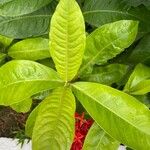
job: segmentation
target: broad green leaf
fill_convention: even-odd
[[[55,8],[56,3],[55,1],[51,3],[48,6],[44,7],[37,11],[30,14],[25,15],[21,16],[11,17],[6,17],[0,16],[0,34],[13,38],[17,39],[21,39],[29,37],[33,37],[45,34],[49,32],[49,25],[50,19],[53,13]]]
[[[87,37],[86,48],[85,52],[82,66],[80,70],[80,74],[83,74],[88,72],[90,73],[94,64],[98,64],[100,65],[105,63],[110,59],[111,59],[122,52],[125,48],[129,47],[135,39],[137,33],[138,27],[138,22],[134,21],[125,20],[121,20],[113,23],[107,24],[102,26],[97,29]]]
[[[149,64],[150,62],[150,34],[147,34],[147,35],[143,37],[143,38],[135,48],[131,54],[130,58],[129,56],[129,61],[133,63],[145,63]]]
[[[138,64],[135,68],[128,81],[126,85],[125,86],[124,91],[131,94],[136,95],[142,95],[147,93],[150,92],[150,67],[144,66],[146,65]]]
[[[25,113],[29,111],[31,107],[32,103],[32,99],[30,98],[27,99],[22,101],[18,103],[11,105],[10,107],[14,110],[19,113]]]
[[[42,91],[55,88],[63,84],[63,83],[59,78],[56,72],[50,68],[47,67],[32,61],[26,60],[14,60],[16,61],[11,61],[4,65],[0,68],[0,105],[11,105],[19,102],[24,100],[41,91]]]
[[[38,115],[39,109],[43,102],[43,100],[30,114],[26,122],[25,129],[25,133],[28,137],[32,138],[33,129],[36,121],[36,119]]]
[[[81,64],[85,46],[85,37],[86,39],[85,28],[84,20],[82,14],[82,13],[76,1],[74,0],[61,0],[58,5],[54,14],[51,21],[50,38],[51,42],[50,43],[51,50],[50,52],[56,66],[56,68],[59,74],[64,81],[69,81],[73,79],[77,73],[78,70]]]
[[[74,121],[75,105],[75,99],[70,89],[66,88],[59,88],[55,90],[54,90],[52,94],[47,98],[46,99],[40,107],[38,113],[38,117],[37,117],[33,131],[32,140],[33,146],[33,150],[50,150],[48,149],[55,150],[70,150],[74,135],[74,125],[75,119]]]
[[[103,131],[97,123],[94,123],[90,129],[87,135],[84,143],[83,150],[117,150],[120,144],[119,143],[119,142],[112,138],[104,131]]]
[[[111,84],[120,82],[123,78],[124,76],[127,72],[128,67],[127,65],[119,64],[109,64],[111,65],[101,66],[97,66],[93,67],[93,69],[92,73],[88,74],[86,74],[80,77],[82,80],[83,81],[97,82],[100,83],[108,85],[112,85]]]
[[[49,46],[49,40],[44,38],[33,38],[29,39],[23,40],[11,46],[8,51],[8,55],[15,59],[22,59],[33,60],[37,60],[46,58],[50,57]]]
[[[146,106],[140,102],[135,98],[125,93],[104,85],[95,83],[81,82],[79,82],[72,85],[74,93],[78,99],[91,116],[97,122],[100,127],[115,139],[124,144],[134,149],[139,150],[149,150],[150,148],[150,112],[147,106]]]
[[[143,6],[142,5],[138,7],[134,8],[133,7],[129,8],[126,4],[125,0],[111,0],[113,1],[107,0],[86,0],[83,10],[83,14],[85,18],[85,21],[94,26],[98,27],[104,24],[120,20],[124,19],[129,20],[136,20],[140,21],[139,28],[140,28],[140,32],[149,32],[150,30],[150,11]],[[128,0],[130,1],[132,0]]]
[[[3,16],[20,16],[22,15],[31,13],[37,10],[50,3],[52,0],[26,0],[27,1],[21,0],[4,0],[6,1],[2,0],[4,1],[0,2],[0,15]]]

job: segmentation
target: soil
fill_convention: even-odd
[[[0,109],[0,137],[14,137],[17,132],[23,130],[25,125],[26,120],[28,115],[27,113],[23,114],[25,113],[18,113],[13,110],[9,107],[5,107],[1,106]]]

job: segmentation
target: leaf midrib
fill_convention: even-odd
[[[45,80],[47,79],[43,80],[39,79],[40,80],[23,80],[15,82],[8,84],[5,86],[4,86],[1,88],[0,89],[1,90],[15,84],[18,84],[24,82],[22,83],[29,82],[40,82],[38,81],[43,82],[54,82],[63,83],[63,81],[59,80]]]

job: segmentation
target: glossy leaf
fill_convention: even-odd
[[[33,129],[37,118],[40,106],[44,103],[42,101],[30,114],[26,122],[25,128],[25,132],[26,136],[30,137],[31,139],[32,137]]]
[[[150,67],[144,66],[146,65],[138,64],[135,68],[128,81],[124,89],[125,92],[136,95],[142,95],[147,93],[150,92]]]
[[[49,27],[50,19],[52,15],[55,8],[56,2],[54,1],[49,5],[45,7],[44,7],[37,11],[30,14],[25,15],[21,16],[11,17],[6,17],[0,16],[0,34],[13,38],[17,39],[21,39],[29,37],[33,37],[45,34],[49,32]]]
[[[105,131],[103,131],[97,123],[94,123],[90,129],[87,135],[84,143],[83,150],[116,150],[118,149],[120,144],[118,144],[120,143],[108,135]]]
[[[23,40],[17,43],[10,47],[8,51],[8,55],[15,59],[22,59],[33,60],[37,60],[46,58],[50,57],[49,46],[49,40],[44,38],[33,38],[29,39]]]
[[[90,74],[86,74],[80,77],[82,81],[87,81],[101,83],[103,84],[110,85],[114,83],[117,83],[121,81],[126,73],[127,73],[128,66],[127,65],[119,64],[109,64],[111,65],[101,66],[95,66],[93,69],[92,73]]]
[[[17,61],[13,61],[9,62],[1,67],[0,70],[0,104],[3,105],[11,105],[19,102],[24,100],[41,91],[42,91],[55,88],[63,84],[64,83],[60,80],[55,71],[47,67],[42,65],[35,62],[30,61],[26,60],[15,60]]]
[[[54,14],[51,21],[50,37],[51,41],[50,44],[51,50],[50,52],[56,66],[56,68],[61,77],[64,81],[69,81],[73,79],[77,72],[81,64],[85,46],[85,37],[86,39],[85,30],[84,20],[82,14],[82,13],[76,1],[74,0],[61,0],[58,5]]]
[[[116,21],[125,19],[128,20],[139,20],[140,22],[139,26],[140,30],[140,32],[149,32],[150,30],[150,19],[149,21],[150,15],[150,11],[148,10],[142,5],[138,7],[134,8],[133,7],[129,8],[126,3],[125,0],[112,0],[114,1],[106,0],[86,0],[83,10],[83,13],[86,21],[92,25],[98,27],[104,24]],[[128,0],[130,1],[132,0]]]
[[[43,150],[41,149],[47,150],[51,149],[52,150],[70,150],[74,135],[74,125],[75,119],[74,121],[75,105],[75,100],[73,95],[70,89],[66,88],[59,88],[55,90],[54,90],[52,94],[47,98],[46,99],[40,107],[33,131],[32,141],[33,143],[33,150]]]
[[[135,48],[131,54],[130,58],[129,56],[129,61],[136,64],[137,63],[144,63],[149,64],[150,62],[150,34],[147,34],[147,35],[143,37],[143,38]]]
[[[52,0],[26,0],[27,1],[21,0],[4,0],[6,1],[2,0],[4,1],[0,3],[1,4],[0,7],[0,15],[3,16],[20,16],[22,15],[31,13],[37,10],[50,3]]]
[[[30,98],[27,99],[22,101],[18,103],[11,105],[10,107],[14,110],[19,113],[25,113],[29,111],[31,107],[32,103],[32,99]]]
[[[147,106],[146,106],[140,102],[135,98],[125,93],[104,85],[95,83],[81,82],[79,82],[72,85],[73,86],[73,90],[77,98],[92,117],[104,131],[105,131],[115,139],[124,144],[134,149],[139,150],[145,149],[146,150],[150,149],[150,112]]]
[[[125,20],[122,20],[120,21],[108,24],[105,25],[97,29],[87,37],[87,41],[86,48],[85,52],[82,66],[80,72],[80,74],[83,74],[88,72],[91,73],[92,67],[95,64],[103,64],[107,62],[110,59],[114,57],[118,54],[122,52],[123,50],[131,45],[135,38],[137,33],[138,26],[138,22]]]

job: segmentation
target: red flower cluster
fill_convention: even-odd
[[[93,122],[93,120],[91,119],[85,119],[84,116],[84,111],[81,115],[77,113],[75,115],[76,122],[75,125],[75,135],[74,140],[72,145],[71,150],[82,150],[82,145],[83,147],[84,140],[87,134],[87,133]]]

